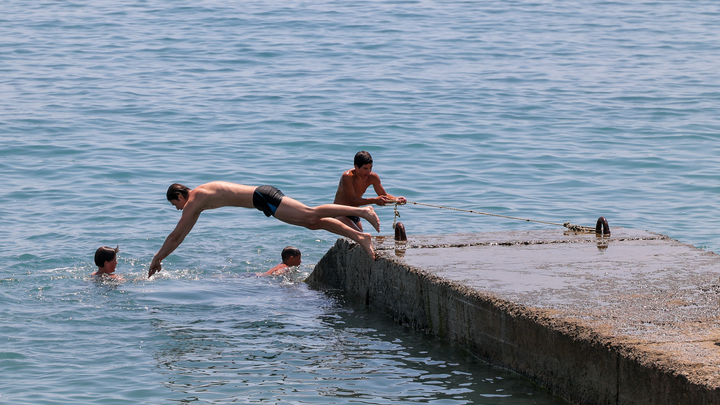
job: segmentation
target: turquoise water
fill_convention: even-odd
[[[720,249],[718,206],[720,74],[720,5],[710,1],[448,1],[290,2],[148,1],[5,1],[0,6],[0,351],[0,402],[16,404],[113,403],[434,404],[560,404],[564,401],[516,375],[480,362],[456,347],[397,326],[381,314],[345,304],[340,296],[308,289],[302,281],[337,238],[329,233],[292,227],[253,210],[223,209],[205,213],[181,247],[163,262],[165,271],[149,281],[145,276],[150,260],[180,216],[164,197],[168,185],[177,181],[192,187],[214,180],[273,185],[310,206],[331,202],[342,170],[350,169],[355,151],[370,150],[387,191],[414,201],[546,221],[593,225],[600,215],[608,218],[610,225],[650,230],[714,252]],[[544,225],[419,206],[406,206],[399,209],[409,235],[548,228]],[[101,285],[89,279],[95,248],[120,244],[118,271],[126,281]],[[303,250],[303,265],[287,279],[252,277],[276,264],[287,244]],[[378,207],[384,235],[392,235],[393,208]]]

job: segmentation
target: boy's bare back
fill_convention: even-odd
[[[253,194],[256,187],[221,181],[214,181],[197,187],[191,191],[188,197],[188,207],[193,211],[202,211],[222,207],[229,206],[249,208],[253,208]]]

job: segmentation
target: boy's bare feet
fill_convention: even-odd
[[[379,219],[373,208],[374,207],[369,206],[366,215],[363,217],[369,222],[370,222],[377,232],[380,232],[380,228]]]
[[[358,242],[368,253],[373,260],[377,259],[376,258],[372,244],[371,235],[367,233],[360,233],[358,237]]]

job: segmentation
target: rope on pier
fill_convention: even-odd
[[[596,228],[578,225],[570,224],[570,222],[566,222],[562,224],[558,223],[535,220],[490,213],[456,208],[410,201],[407,201],[408,204],[420,205],[425,206],[444,209],[448,209],[452,210],[484,215],[499,217],[510,219],[519,220],[557,226],[562,226],[571,231],[578,232],[596,232]],[[400,215],[397,209],[398,203],[395,201],[394,213],[395,211],[395,218],[393,224],[393,230],[396,226],[396,220]]]

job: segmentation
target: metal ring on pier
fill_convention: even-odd
[[[607,219],[604,217],[599,217],[596,224],[595,232],[597,235],[606,236],[610,236],[611,234]]]
[[[395,240],[398,241],[406,241],[407,239],[405,228],[402,222],[397,222],[395,226]]]

